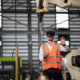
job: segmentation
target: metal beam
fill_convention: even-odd
[[[53,30],[54,32],[60,34],[60,33],[64,34],[68,33],[66,34],[80,34],[80,31],[76,31],[72,30],[74,31],[69,31],[57,30]],[[37,34],[39,32],[37,31],[32,31],[34,32],[28,31],[17,31],[17,34],[29,34],[31,36],[33,34]],[[7,30],[8,31],[2,30],[4,31],[0,31],[0,35],[5,34],[9,34],[13,33],[14,35],[15,31],[11,31]],[[45,35],[45,32],[49,30],[50,29],[46,29],[44,33]]]
[[[29,54],[28,52],[29,56],[29,66],[31,74],[32,72],[32,34],[30,32],[28,35],[28,46]],[[26,5],[30,5],[28,7],[28,31],[31,32],[31,5],[30,0],[26,0],[28,1],[28,4]]]

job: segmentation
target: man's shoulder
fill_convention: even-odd
[[[42,48],[44,46],[48,44],[46,43],[42,44],[41,45]]]

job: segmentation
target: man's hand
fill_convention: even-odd
[[[64,47],[65,43],[65,39],[62,35],[61,40],[61,45],[63,45]]]
[[[49,55],[49,53],[45,54],[43,54],[43,58],[46,59]]]

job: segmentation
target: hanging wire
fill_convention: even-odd
[[[4,4],[10,0],[5,0],[7,1],[3,2],[3,4]]]
[[[20,22],[15,19],[15,20],[9,18],[5,16],[2,16],[10,20],[15,21],[15,22],[20,24],[23,25],[28,26],[28,25]],[[55,24],[52,24],[51,26],[47,27],[43,28],[45,27],[41,27],[44,29],[51,29],[49,28],[54,29],[56,28],[52,27],[55,26],[55,25]],[[80,16],[80,14],[77,16],[69,19],[72,20],[76,18],[79,18]],[[57,26],[59,24],[61,24],[69,20],[65,20],[59,23],[56,23]],[[36,29],[34,30],[38,31],[38,28],[32,27],[32,29]]]
[[[59,23],[56,23],[56,25],[64,23],[65,22],[69,20],[65,20]],[[45,29],[50,28],[54,26],[55,26],[55,24],[53,24],[50,26],[43,29]],[[77,16],[70,19],[71,21],[72,19],[80,17],[80,15]]]
[[[55,29],[53,26],[55,26],[55,24],[50,25],[52,26],[47,27],[46,28],[42,27],[44,29],[51,29],[49,28]],[[76,18],[79,18],[80,16],[80,14],[77,16],[69,19],[72,20]],[[56,23],[56,25],[61,24],[69,20],[65,20],[59,23]],[[35,28],[34,28],[34,29],[38,30]],[[33,27],[32,26],[32,28],[33,28]]]
[[[18,21],[16,19],[15,20],[14,19],[9,18],[5,16],[2,16],[12,21],[16,22],[17,23],[21,24],[21,25],[28,26],[27,24],[25,24]],[[15,11],[16,12],[16,11]],[[16,13],[15,14],[16,14]]]

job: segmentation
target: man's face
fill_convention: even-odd
[[[54,36],[49,37],[47,36],[48,41],[53,41],[54,37]]]

